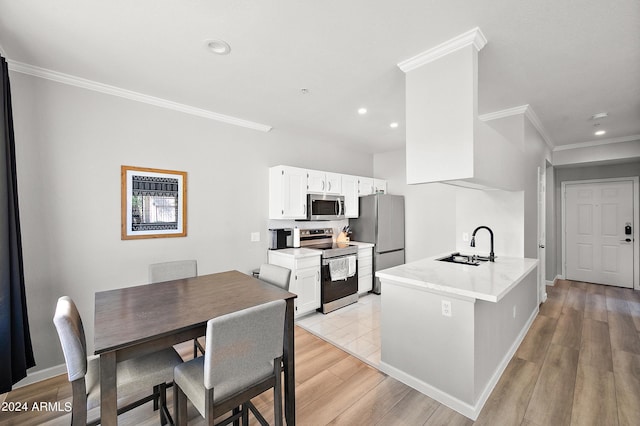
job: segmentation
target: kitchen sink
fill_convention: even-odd
[[[488,261],[488,258],[483,257],[475,255],[464,255],[457,252],[447,256],[436,260],[452,263],[475,266],[479,266],[483,262]]]

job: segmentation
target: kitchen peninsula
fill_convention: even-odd
[[[376,272],[381,281],[381,370],[475,421],[489,395],[530,326],[538,311],[537,288],[537,259],[499,257],[493,262],[482,262],[478,265],[457,264],[438,260],[451,255],[443,254]]]

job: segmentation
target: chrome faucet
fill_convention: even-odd
[[[489,259],[490,263],[495,261],[494,248],[494,236],[493,232],[489,227],[485,226],[479,226],[473,231],[470,244],[471,247],[475,247],[475,236],[477,231],[481,229],[485,229],[489,231],[490,235],[490,250]]]

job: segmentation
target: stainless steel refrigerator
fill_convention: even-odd
[[[349,222],[352,233],[351,238],[354,241],[366,242],[375,244],[374,250],[373,271],[377,271],[405,263],[405,230],[404,225],[405,219],[404,200],[403,196],[384,194],[375,194],[359,198],[359,217],[355,219],[350,219]],[[381,292],[379,279],[374,277],[373,292],[377,294]]]

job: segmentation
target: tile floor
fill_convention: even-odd
[[[380,313],[381,309],[380,296],[370,293],[359,297],[358,302],[325,315],[318,312],[303,317],[296,321],[296,325],[329,342],[374,367],[379,368],[380,360]]]

